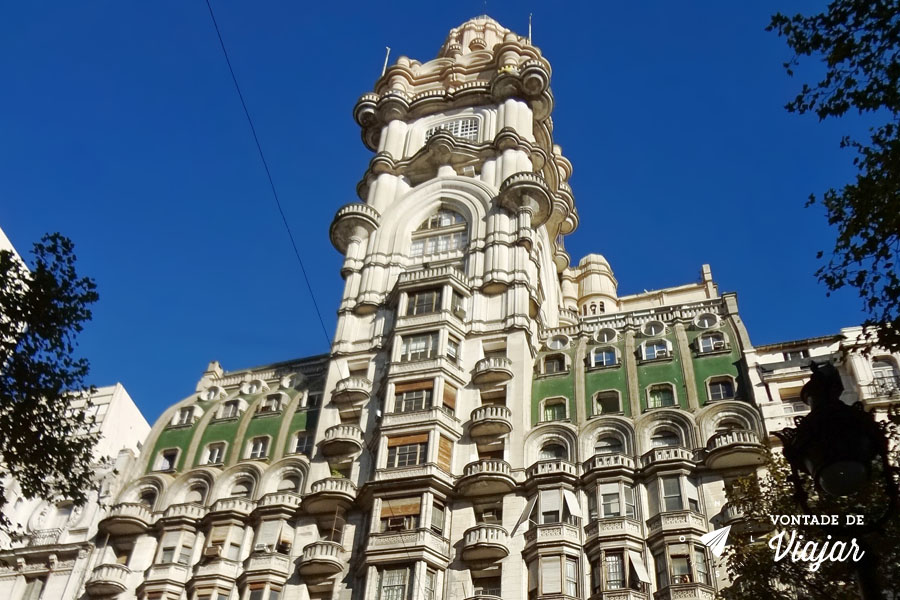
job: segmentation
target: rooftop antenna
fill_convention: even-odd
[[[391,49],[390,47],[386,47],[386,54],[382,71],[381,76],[384,76],[386,72],[386,69],[388,65],[389,57]]]
[[[532,19],[533,13],[529,13],[528,37],[528,43],[531,44],[532,42]]]

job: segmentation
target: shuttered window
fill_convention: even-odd
[[[443,436],[441,436],[439,441],[438,458],[437,462],[439,467],[449,473],[451,470],[452,452],[453,444],[451,440]]]
[[[443,390],[443,406],[445,410],[451,414],[455,413],[457,393],[457,389],[453,386],[445,382]]]
[[[403,531],[417,528],[419,524],[420,509],[420,498],[416,497],[407,497],[409,498],[389,499],[383,500],[380,516],[380,529],[383,532],[394,531]]]
[[[542,594],[557,594],[562,593],[561,556],[554,556],[552,557],[545,557],[541,558],[541,590]]]
[[[419,465],[426,463],[427,446],[428,434],[415,434],[417,435],[399,436],[388,439],[388,451],[387,468],[393,468]]]

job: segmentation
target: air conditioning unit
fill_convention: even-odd
[[[254,545],[254,552],[271,552],[272,546],[265,544],[258,544]]]
[[[462,320],[464,320],[466,316],[466,311],[461,308],[457,308],[453,310],[453,315]]]
[[[725,341],[715,341],[713,344],[713,350],[723,350],[727,347]]]
[[[660,351],[656,352],[655,358],[664,358],[668,356],[668,351],[666,350],[662,350],[664,351]]]
[[[222,546],[218,545],[209,545],[203,552],[203,556],[208,557],[220,557],[222,554]]]

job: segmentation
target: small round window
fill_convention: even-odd
[[[701,328],[705,329],[713,327],[718,324],[718,317],[711,313],[703,313],[696,318],[696,325]]]
[[[568,338],[564,335],[558,335],[551,337],[547,344],[548,348],[554,350],[558,350],[566,348],[568,344]]]
[[[597,333],[597,340],[602,343],[609,343],[615,341],[617,337],[617,331],[611,328],[601,328]]]
[[[662,322],[658,321],[648,321],[643,327],[643,333],[648,336],[657,336],[662,335],[665,331],[665,326]]]

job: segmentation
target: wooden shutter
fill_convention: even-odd
[[[423,443],[428,443],[428,436],[427,432],[422,434],[417,434],[392,437],[388,438],[388,448],[393,447],[412,444]]]
[[[453,444],[451,440],[441,435],[439,442],[438,457],[437,463],[438,463],[439,468],[451,473],[451,465]]]
[[[456,406],[457,389],[453,386],[445,382],[443,390],[443,404],[454,411]]]
[[[217,526],[212,529],[209,537],[210,545],[223,544],[226,540],[229,528],[229,526]]]
[[[541,577],[542,581],[541,594],[558,594],[562,593],[561,571],[561,556],[553,556],[541,558]]]
[[[417,497],[412,498],[388,499],[382,501],[381,514],[381,518],[401,517],[419,515],[421,510],[420,506],[421,500]]]
[[[406,392],[424,390],[429,389],[427,390],[433,389],[434,383],[432,380],[425,380],[423,381],[418,381],[399,383],[395,385],[395,394],[399,395]]]

